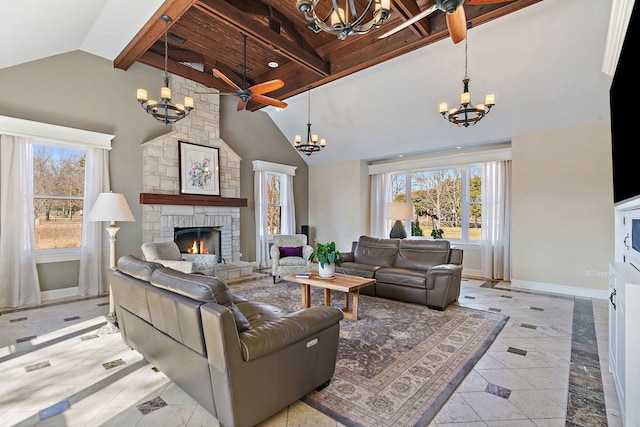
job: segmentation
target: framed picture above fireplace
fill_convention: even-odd
[[[179,163],[180,185],[180,192],[184,194],[190,194],[211,195],[220,196],[219,152],[218,148],[195,144],[183,141],[179,141]]]

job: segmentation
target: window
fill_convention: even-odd
[[[410,226],[410,236],[430,236],[433,229],[442,229],[444,233],[443,237],[449,240],[459,240],[463,242],[479,242],[481,237],[481,220],[482,206],[481,183],[482,169],[480,164],[471,164],[461,166],[427,169],[419,169],[401,172],[392,173],[392,201],[399,202],[410,201],[414,206],[415,217]]]
[[[281,233],[281,219],[282,205],[281,192],[283,176],[282,174],[278,174],[267,172],[267,199],[268,203],[267,208],[267,228],[269,237]]]
[[[36,142],[33,146],[33,200],[35,224],[34,231],[34,246],[36,250],[71,248],[79,248],[82,243],[82,224],[86,155],[84,150],[59,146],[40,144]]]

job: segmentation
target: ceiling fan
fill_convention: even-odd
[[[284,86],[284,82],[280,79],[276,79],[254,85],[249,87],[247,81],[246,41],[247,35],[242,33],[244,46],[244,63],[242,67],[243,71],[243,81],[242,88],[217,69],[213,68],[214,75],[220,78],[235,90],[233,93],[218,93],[221,95],[231,94],[240,98],[237,108],[237,112],[245,109],[250,99],[256,102],[281,108],[286,108],[288,104],[282,101],[263,95],[264,94],[280,88]],[[212,93],[210,92],[195,92],[198,93]]]
[[[378,39],[385,38],[409,26],[437,10],[440,10],[446,13],[446,21],[450,36],[455,45],[466,38],[467,24],[463,4],[476,5],[490,4],[507,2],[513,0],[435,0],[433,5],[424,10],[405,22],[378,37]]]

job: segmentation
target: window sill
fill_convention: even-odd
[[[60,262],[77,261],[80,259],[80,248],[70,248],[68,249],[45,249],[36,251],[36,263],[39,264]]]

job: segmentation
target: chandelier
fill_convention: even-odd
[[[310,91],[312,87],[310,84],[308,87],[308,112],[307,135],[306,143],[302,143],[301,139],[301,135],[294,135],[294,147],[300,152],[309,156],[318,152],[322,150],[326,145],[326,138],[319,139],[318,134],[311,134],[310,107]]]
[[[146,89],[137,89],[137,99],[143,109],[157,120],[165,124],[174,123],[182,119],[188,115],[194,107],[194,102],[192,97],[184,97],[184,104],[172,104],[171,99],[171,90],[169,87],[169,75],[167,71],[168,47],[167,37],[168,31],[168,23],[172,20],[168,15],[163,15],[162,19],[165,23],[164,46],[164,74],[163,72],[164,85],[160,91],[161,103],[154,100],[148,100]]]
[[[327,3],[331,3],[331,8],[324,18],[319,17],[316,13],[316,9],[323,0],[297,0],[296,8],[301,12],[310,23],[308,27],[316,33],[323,31],[336,35],[341,40],[345,40],[349,35],[356,34],[363,34],[367,33],[374,28],[378,28],[391,15],[390,4],[391,0],[368,0],[367,6],[363,9],[361,14],[358,16],[354,0],[344,0],[344,7],[338,7],[338,0],[324,0]],[[370,21],[364,22],[368,17],[371,17]]]
[[[471,96],[469,90],[469,78],[467,74],[467,44],[468,36],[465,39],[465,75],[463,81],[463,92],[460,96],[460,106],[457,108],[448,109],[447,103],[443,102],[439,104],[439,112],[446,120],[459,126],[467,127],[475,124],[485,116],[495,104],[495,94],[489,94],[485,95],[484,104],[479,104],[475,106],[471,103]]]

